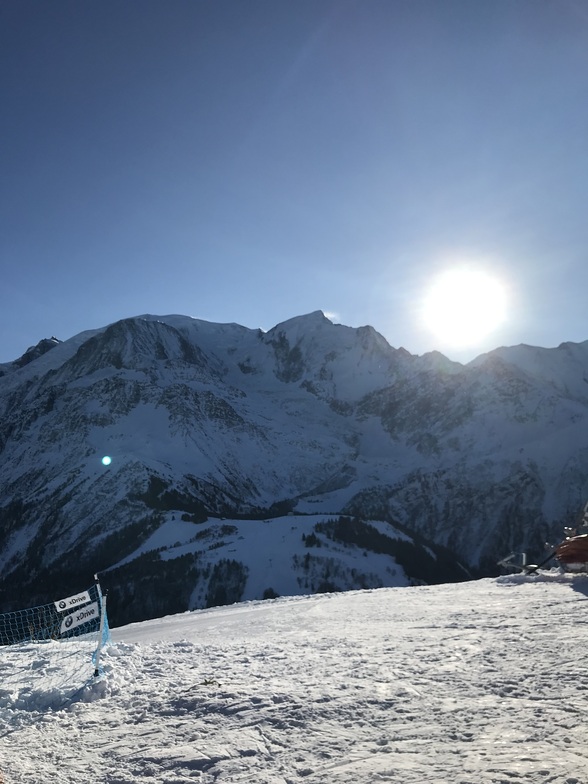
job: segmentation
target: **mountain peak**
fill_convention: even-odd
[[[294,317],[279,323],[268,332],[280,331],[288,333],[292,331],[297,331],[301,330],[306,331],[321,327],[326,325],[333,326],[333,323],[325,315],[322,310],[317,310],[310,313]]]
[[[50,350],[61,343],[59,339],[53,336],[50,338],[45,338],[40,341],[34,346],[29,347],[25,353],[18,359],[14,361],[13,365],[18,368],[21,368],[30,363]]]

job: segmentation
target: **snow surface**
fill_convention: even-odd
[[[80,668],[84,655],[75,656],[67,643],[39,643],[1,649],[0,766],[7,782],[42,783],[177,784],[188,782],[359,784],[386,781],[401,784],[586,784],[588,780],[587,678],[586,673],[588,578],[552,573],[537,577],[509,577],[436,587],[398,588],[252,602],[173,616],[116,629],[103,657],[103,675],[85,684]]]

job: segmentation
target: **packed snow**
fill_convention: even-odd
[[[588,781],[588,687],[585,658],[588,647],[588,577],[554,572],[534,577],[513,576],[440,586],[392,588],[251,602],[181,614],[112,630],[112,644],[103,651],[100,676],[94,678],[90,655],[62,641],[1,648],[0,765],[6,782],[38,783],[180,784],[185,782],[279,784],[371,784],[384,781],[405,784],[584,784]]]

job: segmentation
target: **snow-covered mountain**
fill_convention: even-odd
[[[267,332],[177,316],[130,318],[61,342],[53,338],[0,368],[0,559],[5,605],[46,597],[48,589],[68,590],[95,570],[109,570],[115,601],[129,608],[140,582],[150,585],[151,606],[135,606],[134,617],[277,593],[404,584],[427,578],[412,566],[428,552],[448,580],[465,572],[432,544],[452,549],[469,568],[487,567],[512,549],[542,556],[545,538],[559,539],[563,525],[572,522],[588,497],[588,342],[546,350],[525,346],[498,349],[463,367],[434,352],[420,357],[392,347],[371,327],[352,328],[331,323],[320,311],[286,321]]]

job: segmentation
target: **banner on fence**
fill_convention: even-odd
[[[89,603],[91,600],[88,590],[55,602],[53,603],[58,611],[63,612],[72,608]]]
[[[61,623],[60,632],[62,635],[66,632],[74,630],[80,626],[88,623],[95,619],[99,619],[100,613],[98,602],[93,603],[85,606],[81,609],[67,615]]]

